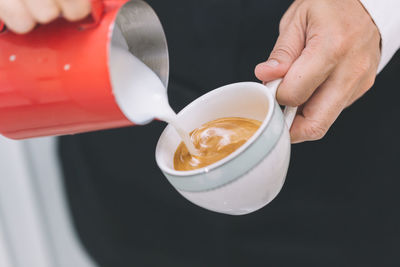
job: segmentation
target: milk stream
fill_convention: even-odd
[[[128,46],[119,28],[116,26],[114,30],[110,52],[110,71],[114,94],[119,106],[126,117],[133,122],[140,125],[148,123],[154,119],[162,120],[172,125],[175,129],[188,149],[189,153],[193,155],[198,155],[198,151],[194,146],[189,135],[189,132],[179,121],[176,114],[170,106],[168,101],[167,90],[158,76],[140,60],[130,53]]]
[[[160,114],[157,118],[166,122],[172,125],[177,132],[188,149],[189,153],[192,155],[198,155],[199,153],[197,149],[195,147],[188,132],[183,127],[179,121],[177,120],[177,116],[175,112],[170,107],[170,111],[163,114]],[[168,113],[169,115],[166,114]]]

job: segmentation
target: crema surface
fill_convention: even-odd
[[[260,121],[245,118],[233,117],[228,117],[215,120],[205,124],[191,132],[191,141],[199,152],[199,155],[191,155],[183,142],[178,146],[174,156],[174,169],[181,171],[186,171],[201,168],[212,164],[228,156],[241,146],[257,131],[261,124]]]

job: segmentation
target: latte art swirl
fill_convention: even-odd
[[[245,118],[233,117],[228,117],[215,120],[205,124],[191,132],[191,140],[195,147],[199,151],[198,155],[191,155],[188,151],[184,143],[179,144],[174,156],[174,169],[181,171],[185,171],[192,170],[204,167],[214,163],[224,158],[229,155],[245,143],[257,131],[261,124],[260,121]]]

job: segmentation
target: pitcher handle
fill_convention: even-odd
[[[285,106],[283,114],[284,114],[285,121],[289,131],[293,123],[298,108],[296,107]],[[275,98],[276,98],[276,96],[277,90],[283,79],[279,79],[266,83],[265,85],[270,91]]]

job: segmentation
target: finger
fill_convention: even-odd
[[[2,0],[0,7],[0,17],[4,22],[10,30],[20,34],[28,32],[34,27],[36,23],[34,19],[30,13],[21,0]]]
[[[362,84],[353,94],[346,106],[347,107],[351,106],[355,102],[365,94],[372,86],[375,79],[365,79],[361,84]],[[372,84],[371,85],[371,80],[372,80]]]
[[[258,79],[264,82],[268,82],[284,76],[287,72],[292,64],[300,55],[304,47],[305,38],[303,33],[299,27],[293,26],[289,26],[284,28],[280,34],[274,47],[267,61],[262,63],[258,64],[255,69],[255,74]],[[293,25],[296,23],[292,23]]]
[[[375,82],[376,76],[376,71],[377,67],[376,67],[377,64],[376,63],[374,68],[373,66],[371,69],[365,76],[360,83],[359,89],[355,91],[350,99],[347,104],[347,107],[351,105],[360,98],[370,89],[371,89]]]
[[[301,142],[321,139],[325,134],[346,106],[351,96],[352,91],[359,86],[358,80],[348,76],[335,73],[318,88],[313,95],[304,106],[301,114],[297,115],[291,128],[291,139],[292,143],[297,143]]]
[[[58,17],[60,13],[59,7],[57,5],[53,0],[23,0],[30,13],[35,20],[41,23],[47,23]]]
[[[91,9],[90,1],[88,0],[57,0],[58,4],[61,9],[62,14],[67,20],[74,21],[79,20],[84,18],[90,13]]]
[[[283,80],[277,92],[277,99],[280,104],[291,106],[299,106],[307,101],[318,87],[326,80],[333,70],[337,63],[336,54],[330,43],[326,39],[316,36],[308,40],[306,46],[300,55],[292,65]]]
[[[347,105],[348,106],[352,105],[356,101],[362,96],[371,88],[372,88],[375,82],[379,63],[381,55],[379,47],[379,43],[376,47],[372,47],[370,52],[367,52],[367,55],[361,56],[363,60],[355,60],[358,64],[353,66],[352,69],[357,71],[353,71],[357,75],[361,74],[360,85],[357,90],[354,91]]]

